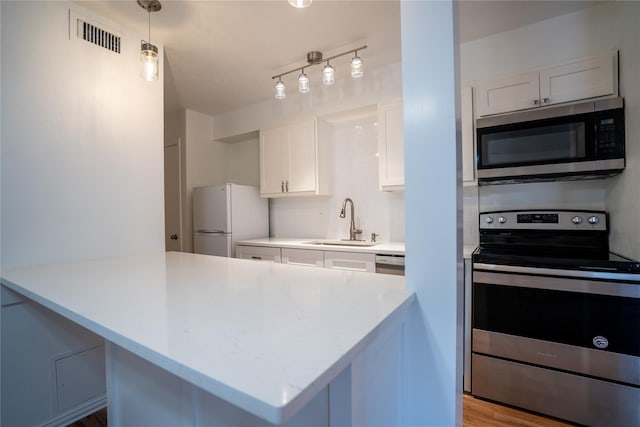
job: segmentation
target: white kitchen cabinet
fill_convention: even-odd
[[[475,175],[476,164],[475,131],[475,127],[473,105],[473,96],[474,88],[469,85],[463,85],[461,92],[461,117],[462,139],[462,173],[464,185],[471,185],[477,182]]]
[[[384,191],[404,190],[404,152],[403,111],[402,100],[392,102],[378,105],[378,142],[379,164],[379,188]]]
[[[538,106],[539,100],[539,72],[531,72],[489,81],[481,82],[478,87],[478,98],[477,109],[480,116],[495,114],[531,108]]]
[[[328,125],[315,119],[299,123],[260,131],[260,138],[261,196],[266,197],[279,197],[309,195],[329,195],[331,186],[331,151],[330,140],[326,137]]]
[[[581,99],[612,95],[617,92],[616,88],[617,66],[617,54],[608,54],[586,58],[540,71],[540,93],[541,105],[548,105]]]
[[[597,56],[582,57],[565,63],[525,73],[479,83],[477,96],[477,116],[483,116],[545,106],[597,97],[617,95],[617,52],[608,52]]]
[[[238,245],[236,247],[236,258],[256,260],[257,261],[264,261],[277,263],[281,263],[281,248],[276,247],[252,246]]]
[[[281,251],[283,264],[287,264],[317,267],[324,267],[324,253],[325,252],[311,249],[302,249],[282,248]]]
[[[324,251],[324,264],[325,268],[356,271],[371,272],[375,272],[375,254],[367,253],[339,252],[341,251]]]

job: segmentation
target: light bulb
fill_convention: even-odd
[[[357,56],[357,54],[353,57],[351,61],[351,76],[354,78],[358,78],[363,76],[362,66],[362,62],[361,58]]]
[[[312,0],[288,0],[289,4],[294,7],[299,8],[304,8],[308,6],[312,3]]]
[[[308,76],[303,72],[299,75],[298,79],[299,87],[299,92],[302,93],[308,93],[310,89],[309,80]]]
[[[281,100],[286,98],[285,87],[284,83],[280,80],[276,83],[275,88],[276,91],[275,98]]]
[[[328,62],[327,65],[323,68],[322,72],[323,78],[323,84],[326,85],[333,85],[335,80],[334,73],[334,69]]]
[[[145,80],[149,81],[158,80],[159,78],[159,60],[157,47],[149,43],[143,42],[141,46],[141,62],[143,63],[142,76]]]

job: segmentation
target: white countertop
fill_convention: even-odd
[[[404,242],[383,242],[377,243],[373,246],[362,246],[318,245],[310,244],[309,242],[326,240],[322,239],[307,238],[303,239],[299,238],[275,238],[264,238],[245,240],[236,242],[236,244],[245,245],[274,247],[278,247],[300,249],[308,249],[328,251],[354,252],[380,254],[385,255],[405,255],[405,246]]]
[[[219,397],[272,423],[279,423],[289,419],[331,381],[369,343],[385,322],[401,314],[416,297],[404,287],[404,277],[304,267],[183,253],[170,252],[3,271],[3,284],[83,326],[120,346]]]
[[[236,244],[244,245],[306,249],[311,249],[329,251],[361,252],[388,255],[405,255],[405,242],[382,242],[375,245],[367,247],[351,246],[323,245],[313,245],[308,242],[323,240],[310,238],[303,239],[297,238],[262,238],[258,239],[245,240],[236,242]],[[471,254],[478,245],[472,244],[465,244],[463,248],[463,257],[467,259],[471,258]]]

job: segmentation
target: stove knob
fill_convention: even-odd
[[[578,216],[574,216],[572,219],[572,223],[577,225],[581,223],[582,223],[582,218]]]
[[[592,216],[588,218],[589,225],[590,224],[594,225],[597,224],[599,222],[599,218],[596,216]]]
[[[498,219],[499,223],[503,224],[508,220],[505,217],[501,216]]]
[[[488,224],[492,224],[494,220],[493,219],[491,216],[489,216],[485,218],[485,222]]]

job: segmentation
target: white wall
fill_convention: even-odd
[[[140,76],[139,41],[142,37],[108,21],[91,16],[74,3],[58,2],[0,2],[2,47],[1,148],[1,269],[42,264],[164,250],[163,181],[163,82],[144,82]],[[56,359],[103,345],[101,338],[28,301],[10,300],[2,290],[2,425],[64,425],[105,402],[94,396],[88,407],[72,408],[80,412],[63,412],[58,408],[53,363]],[[122,51],[120,55],[69,36],[69,7],[102,27],[122,35]],[[93,380],[84,376],[76,379],[80,383]],[[94,390],[101,387],[94,383],[85,389]]]
[[[230,182],[238,184],[251,185],[259,186],[260,182],[259,136],[256,133],[252,136],[232,143],[227,143],[225,147],[227,165],[228,169],[226,182]]]
[[[401,67],[399,63],[394,63],[375,69],[365,69],[364,77],[357,79],[347,78],[337,79],[334,85],[327,87],[320,84],[312,87],[310,93],[302,95],[290,87],[287,92],[287,98],[283,100],[272,99],[237,110],[221,114],[214,117],[214,139],[221,139],[243,134],[266,128],[294,123],[319,116],[324,116],[356,109],[401,97],[402,85]]]
[[[610,213],[611,227],[611,239],[610,249],[616,252],[630,257],[636,260],[640,260],[640,107],[640,42],[640,28],[638,24],[640,20],[640,2],[617,2],[618,10],[616,27],[621,51],[620,63],[621,69],[620,81],[621,93],[625,96],[626,146],[626,170],[618,177],[614,179],[606,198],[606,205]]]
[[[139,37],[124,31],[117,25],[101,20],[106,28],[120,29],[124,38],[120,55],[69,36],[69,6],[81,12],[77,6],[64,2],[2,2],[2,73],[2,267],[6,268],[45,263],[163,250],[163,98],[162,81],[146,82],[141,79],[138,42]]]
[[[231,182],[231,183],[259,186],[259,142],[257,132],[246,134],[225,142],[213,139],[213,118],[205,114],[189,109],[168,113],[165,117],[165,146],[174,143],[179,137],[181,141],[182,206],[181,204],[182,216],[181,233],[183,237],[183,250],[192,252],[192,204],[191,196],[193,187]]]
[[[418,303],[414,308],[407,332],[409,341],[407,352],[409,371],[408,397],[410,396],[407,426],[447,426],[462,425],[461,412],[462,394],[462,321],[457,317],[462,300],[462,249],[461,174],[457,169],[460,157],[460,129],[456,130],[456,124],[460,119],[456,90],[459,86],[454,24],[453,1],[434,2],[403,1],[401,7],[404,105],[406,228],[411,231],[406,235],[406,286],[416,293]]]
[[[465,229],[474,233],[473,237],[465,235],[465,243],[477,243],[477,225],[469,221],[477,221],[476,211],[507,208],[566,208],[605,209],[611,213],[612,232],[610,242],[611,248],[636,259],[640,259],[640,229],[637,225],[637,219],[640,215],[640,193],[636,184],[640,181],[640,127],[638,117],[640,110],[640,87],[637,82],[640,71],[637,22],[640,15],[640,6],[635,2],[607,2],[575,12],[460,45],[462,81],[471,82],[508,75],[585,56],[612,50],[619,50],[620,60],[620,94],[625,98],[626,114],[627,168],[618,178],[600,180],[488,186],[478,188],[479,207],[472,196],[472,190],[464,189]]]
[[[324,238],[338,239],[349,237],[349,208],[345,219],[339,218],[339,214],[344,198],[349,197],[354,201],[356,224],[364,232],[358,238],[369,240],[372,232],[379,234],[378,241],[404,241],[404,192],[380,192],[378,185],[378,148],[377,115],[365,115],[365,116],[332,123],[329,137],[333,154],[333,181],[331,197],[305,197],[272,199],[270,205],[271,233],[273,237]]]

